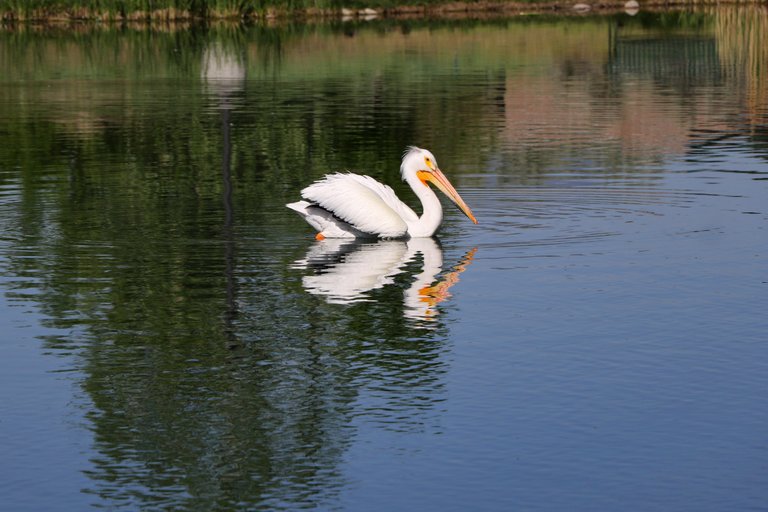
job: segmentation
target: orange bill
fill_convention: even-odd
[[[450,199],[454,202],[471,221],[476,224],[478,223],[470,208],[466,204],[447,178],[440,170],[440,169],[436,167],[431,171],[419,171],[417,174],[420,179],[424,182],[428,181],[432,183],[446,195]]]

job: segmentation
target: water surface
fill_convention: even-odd
[[[768,89],[765,76],[768,17],[756,9],[726,9],[707,12],[449,22],[383,21],[361,24],[186,28],[82,27],[76,30],[5,27],[0,34],[0,352],[0,436],[4,441],[0,493],[11,510],[159,509],[528,510],[760,510],[767,501],[768,346],[766,342],[768,159]],[[374,242],[314,242],[312,230],[287,208],[302,187],[331,170],[357,170],[387,182],[411,205],[414,198],[399,180],[399,157],[410,143],[428,147],[479,219],[477,227],[451,207],[436,239]]]

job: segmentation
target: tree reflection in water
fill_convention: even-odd
[[[428,332],[407,321],[410,316],[424,316],[446,295],[441,293],[420,304],[419,291],[432,284],[442,265],[442,253],[434,240],[399,242],[406,250],[399,273],[412,281],[404,297],[386,288],[368,302],[339,307],[304,293],[298,276],[284,257],[270,257],[275,248],[273,240],[244,236],[236,220],[243,217],[244,203],[233,197],[230,120],[238,98],[240,75],[217,77],[209,73],[202,76],[221,118],[222,143],[221,206],[210,211],[198,210],[188,219],[181,220],[173,237],[152,235],[150,244],[139,240],[164,223],[127,225],[114,239],[127,238],[122,250],[117,248],[104,265],[115,272],[94,295],[112,306],[102,319],[93,319],[81,334],[84,386],[95,407],[89,412],[97,455],[92,458],[94,488],[86,490],[117,508],[185,507],[213,510],[243,506],[271,509],[322,506],[334,497],[344,483],[339,470],[341,459],[355,432],[355,421],[371,421],[385,428],[425,428],[434,404],[441,400],[444,344],[413,342],[430,340],[444,328],[436,321]],[[59,282],[48,295],[72,295],[71,287]],[[407,271],[418,255],[424,260],[422,273]],[[220,49],[204,55],[223,59]],[[222,69],[208,64],[204,69]]]

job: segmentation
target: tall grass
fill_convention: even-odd
[[[718,50],[726,72],[736,80],[743,82],[743,89],[745,94],[746,116],[757,134],[765,123],[765,107],[768,103],[768,9],[757,7],[738,7],[736,8],[716,10],[716,27],[718,39]]]
[[[389,9],[405,6],[437,6],[447,4],[455,0],[0,0],[0,19],[11,20],[80,19],[129,20],[165,19],[170,20],[216,18],[240,18],[273,12],[339,11],[342,7],[351,8],[370,7],[380,9]],[[467,3],[503,4],[505,0],[462,0]],[[525,3],[548,2],[552,0],[514,0],[518,3]]]
[[[392,10],[412,7],[433,9],[448,8],[461,9],[468,4],[475,4],[472,10],[500,11],[524,4],[536,4],[550,9],[557,4],[568,6],[579,0],[0,0],[0,20],[45,20],[68,19],[135,20],[156,20],[229,19],[245,18],[270,14],[340,12],[342,8],[360,9],[369,7],[381,10]],[[718,0],[647,0],[643,5],[693,5],[718,3]],[[623,0],[585,0],[596,6],[623,6]],[[727,0],[732,2],[761,4],[766,0]]]
[[[173,19],[216,18],[238,18],[266,12],[272,9],[284,11],[315,9],[329,9],[340,8],[342,0],[0,0],[0,17],[7,20],[12,19],[21,20],[67,18],[100,19]]]

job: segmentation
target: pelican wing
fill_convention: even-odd
[[[368,177],[350,173],[335,173],[327,176],[302,190],[302,197],[330,212],[335,216],[361,232],[382,237],[400,237],[408,233],[405,218],[415,217],[415,213],[397,199],[392,189]]]
[[[373,191],[391,208],[404,220],[408,222],[418,221],[418,215],[409,207],[399,199],[392,188],[379,182],[370,176],[348,173],[346,176],[359,182]]]

